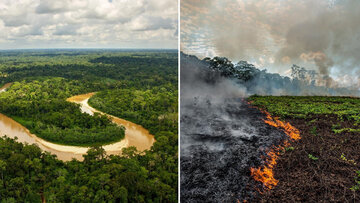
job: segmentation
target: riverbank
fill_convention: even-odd
[[[140,125],[131,122],[111,115],[101,112],[95,109],[88,104],[88,100],[96,93],[86,93],[88,94],[84,94],[71,97],[66,100],[68,101],[80,104],[82,112],[89,113],[87,114],[93,115],[94,113],[98,113],[103,114],[109,116],[112,120],[113,122],[126,128],[125,132],[125,136],[124,141],[125,139],[128,144],[128,146],[132,146],[136,147],[139,151],[142,151],[150,149],[154,142],[155,141],[154,136],[149,133],[149,131],[144,128]],[[112,150],[110,146],[109,147],[110,152]],[[107,144],[104,148],[108,146]]]
[[[9,137],[13,138],[17,137],[20,142],[32,144],[37,144],[42,150],[47,151],[51,153],[56,155],[59,159],[64,161],[68,161],[74,158],[78,160],[83,160],[82,154],[86,154],[86,152],[91,148],[87,147],[71,146],[52,143],[40,138],[33,134],[26,128],[11,118],[3,114],[0,114],[0,135],[2,136],[6,135]],[[111,116],[112,122],[122,125],[126,128],[125,138],[121,141],[106,145],[103,146],[104,150],[109,154],[121,154],[122,149],[129,146],[134,146],[140,151],[150,149],[154,141],[154,137],[148,133],[148,131],[140,126],[116,117]],[[102,113],[90,107],[87,103],[88,99],[94,94],[92,93],[88,94],[84,94],[89,97],[84,97],[84,95],[80,95],[69,98],[68,100],[72,100],[76,103],[80,102],[81,108],[83,109],[85,108],[90,110],[86,113],[94,114],[92,113],[96,112]],[[11,83],[9,83],[0,88],[0,93],[6,91],[7,88],[11,86]],[[140,143],[145,142],[147,143]]]

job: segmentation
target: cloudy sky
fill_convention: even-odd
[[[276,72],[282,74],[289,74],[290,67],[295,64],[316,70],[324,76],[329,76],[347,85],[360,85],[359,79],[360,71],[360,0],[354,0],[236,0],[181,0],[181,50],[187,53],[194,54],[200,57],[211,56],[225,56],[234,61],[243,60],[250,61],[262,69],[266,68],[271,72]]]
[[[177,48],[177,35],[178,2],[175,0],[0,0],[0,49],[44,48]]]

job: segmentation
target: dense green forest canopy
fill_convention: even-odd
[[[40,76],[63,77],[68,79],[72,79],[84,81],[91,81],[95,91],[104,87],[104,83],[110,85],[109,83],[113,83],[133,86],[134,82],[137,87],[159,85],[168,82],[177,82],[177,71],[168,67],[177,67],[177,52],[175,51],[167,51],[169,52],[160,51],[146,52],[145,50],[133,52],[115,51],[108,50],[103,52],[101,50],[93,51],[52,51],[48,53],[43,51],[29,52],[0,52],[0,84],[21,80],[25,78]],[[123,58],[130,61],[125,63]]]
[[[93,116],[80,111],[79,105],[72,103],[66,101],[66,98],[74,94],[82,93],[88,89],[77,81],[72,81],[62,78],[45,79],[31,81],[14,82],[12,86],[5,92],[0,94],[0,112],[10,116],[25,126],[33,133],[46,140],[57,143],[71,145],[94,145],[108,143],[117,141],[124,137],[124,129],[113,123],[105,116],[97,114]]]
[[[0,164],[3,176],[0,191],[1,198],[8,201],[33,202],[44,198],[49,202],[93,202],[177,202],[177,169],[178,164],[177,147],[177,88],[177,50],[44,50],[38,51],[28,50],[26,51],[16,51],[0,52],[0,84],[14,82],[7,92],[0,94],[0,112],[12,117],[36,134],[54,142],[78,145],[90,145],[111,142],[123,136],[123,130],[110,122],[108,118],[99,115],[91,116],[80,112],[79,105],[67,102],[66,98],[74,95],[91,92],[98,92],[91,102],[96,108],[110,114],[124,117],[149,129],[155,137],[156,141],[151,149],[139,155],[133,147],[124,150],[123,156],[107,156],[101,147],[95,147],[90,150],[83,161],[63,162],[33,146],[25,146],[9,138],[0,139]]]
[[[170,84],[160,87],[155,87],[144,91],[138,90],[134,88],[110,90],[101,91],[88,100],[90,105],[102,111],[133,122],[141,124],[153,134],[155,134],[160,131],[171,131],[175,136],[178,123],[177,122],[177,100],[178,90]]]
[[[125,150],[124,156],[114,156],[106,157],[102,148],[96,147],[88,151],[83,162],[74,160],[69,162],[63,162],[58,160],[55,156],[43,152],[35,145],[25,145],[9,138],[0,138],[0,199],[4,202],[41,202],[43,198],[48,202],[149,202],[176,202],[176,194],[175,189],[171,184],[176,178],[176,174],[167,172],[169,165],[168,161],[162,162],[162,168],[156,169],[161,157],[152,158],[154,155],[147,154],[143,156],[138,155],[134,153],[134,149]]]

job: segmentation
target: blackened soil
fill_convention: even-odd
[[[360,133],[347,133],[335,134],[331,129],[333,125],[339,124],[343,127],[350,127],[354,125],[349,121],[339,122],[336,116],[324,115],[318,115],[308,119],[287,119],[291,124],[300,130],[302,139],[292,144],[294,150],[285,152],[278,160],[275,170],[275,176],[279,181],[277,187],[261,196],[255,201],[258,202],[360,202],[360,191],[353,191],[349,189],[356,184],[354,179],[357,170],[360,170]],[[313,160],[309,158],[309,154],[319,159]],[[318,120],[315,122],[309,122],[314,119]]]
[[[233,202],[246,199],[251,200],[257,196],[256,188],[261,187],[261,183],[257,182],[250,176],[250,167],[257,167],[264,164],[262,158],[270,147],[281,143],[287,136],[280,130],[266,124],[261,119],[265,117],[260,111],[254,108],[250,108],[246,103],[240,100],[230,100],[217,104],[212,104],[210,100],[204,101],[196,99],[193,105],[181,106],[181,202]]]

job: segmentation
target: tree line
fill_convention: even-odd
[[[76,51],[76,54],[65,55],[60,52],[52,52],[50,57],[43,53],[8,53],[0,66],[0,83],[14,82],[7,92],[0,94],[0,112],[11,116],[34,132],[55,140],[62,136],[63,142],[71,142],[78,136],[77,142],[82,144],[90,139],[89,146],[96,141],[94,135],[108,139],[109,134],[119,131],[118,127],[112,125],[107,118],[99,115],[91,116],[80,112],[79,105],[65,101],[67,97],[90,92],[99,92],[91,101],[103,105],[99,110],[130,120],[147,128],[155,137],[156,141],[150,150],[140,154],[132,147],[125,149],[121,156],[107,156],[102,148],[94,146],[84,157],[84,161],[73,160],[69,162],[60,161],[53,155],[41,151],[38,147],[31,145],[24,145],[10,138],[0,138],[0,167],[3,177],[0,187],[0,198],[6,202],[38,202],[42,200],[49,202],[177,202],[178,159],[177,114],[177,52],[115,52],[109,51],[87,52]],[[130,58],[127,63],[112,57],[135,57],[145,62],[138,63]],[[99,61],[90,61],[103,56],[110,58],[111,64]],[[117,110],[126,110],[126,114],[120,114]]]

